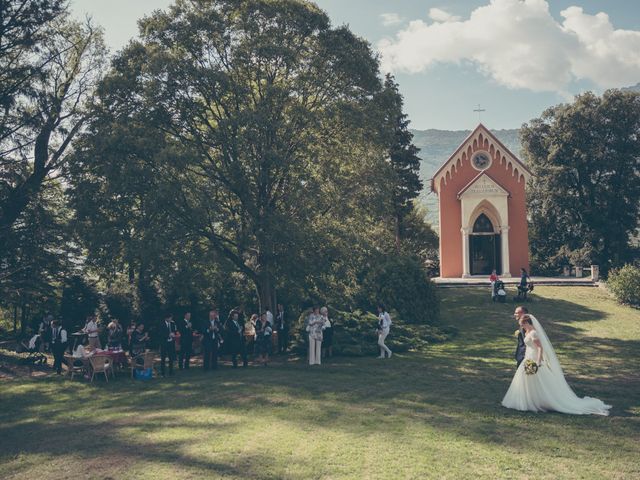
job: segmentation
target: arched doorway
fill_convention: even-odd
[[[502,271],[500,233],[497,233],[493,223],[485,213],[481,213],[475,220],[469,240],[469,263],[471,275],[489,275],[495,269],[499,275]]]

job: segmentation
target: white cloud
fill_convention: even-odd
[[[613,87],[635,84],[640,80],[640,31],[615,29],[606,13],[586,14],[582,8],[574,6],[562,11],[560,23],[551,16],[547,0],[491,0],[489,4],[473,10],[468,19],[462,20],[438,9],[431,9],[429,15],[433,22],[429,23],[422,20],[413,20],[393,38],[381,41],[378,46],[382,56],[382,67],[387,71],[420,72],[437,63],[456,63],[471,62],[481,71],[499,83],[511,88],[522,88],[537,91],[550,91],[565,92],[570,83],[577,80],[589,80],[602,87]]]
[[[389,26],[395,26],[401,23],[402,23],[402,19],[399,14],[395,13],[384,13],[380,15],[380,17],[383,25],[388,27]]]
[[[429,11],[429,17],[436,22],[444,22],[459,21],[461,17],[451,15],[451,14],[439,8],[431,8]]]

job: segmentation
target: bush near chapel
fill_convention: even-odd
[[[418,259],[410,256],[392,256],[378,263],[365,277],[362,288],[366,300],[362,304],[375,306],[378,302],[382,302],[391,310],[396,310],[404,322],[415,324],[436,324],[439,319],[439,301],[435,285]]]
[[[640,268],[632,265],[626,265],[621,268],[610,271],[607,282],[607,286],[619,302],[632,305],[640,305]]]

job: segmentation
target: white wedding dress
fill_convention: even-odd
[[[549,411],[580,415],[587,414],[608,415],[611,407],[598,399],[589,397],[579,398],[567,383],[563,372],[554,350],[544,330],[536,318],[530,315],[535,330],[528,333],[524,339],[526,349],[524,361],[519,365],[509,388],[502,402],[503,407],[524,411],[544,412]],[[526,360],[537,361],[538,349],[534,343],[536,338],[540,340],[543,350],[543,359],[537,373],[529,375],[524,370]]]

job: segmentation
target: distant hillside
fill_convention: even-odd
[[[420,150],[419,155],[422,160],[421,164],[420,175],[425,187],[420,197],[421,202],[429,209],[428,219],[434,225],[438,225],[438,215],[437,198],[430,191],[430,180],[435,172],[453,153],[472,131],[467,130],[456,131],[430,129],[428,130],[412,130],[414,143]],[[518,135],[519,129],[492,130],[500,141],[516,155],[520,155],[521,147]]]
[[[640,83],[639,83],[634,86],[627,87],[623,88],[620,89],[623,91],[628,91],[640,93]]]

